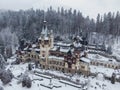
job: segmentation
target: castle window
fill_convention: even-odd
[[[41,43],[41,40],[39,40],[39,43]]]
[[[59,65],[59,62],[57,62],[57,65]]]
[[[43,70],[45,68],[44,64],[43,66]]]
[[[100,63],[101,67],[103,64],[104,63]]]
[[[72,71],[68,70],[69,73]]]
[[[60,70],[60,68],[57,69]]]
[[[56,69],[57,71],[57,66]]]
[[[62,64],[62,62],[60,62],[60,67]]]
[[[62,66],[66,65],[64,64],[66,63],[62,63]]]
[[[81,66],[82,69],[86,68],[84,67],[86,66]]]
[[[52,61],[50,61],[50,64],[52,64]]]
[[[45,52],[46,51],[42,51],[43,55]]]
[[[48,44],[49,41],[47,40],[45,40],[45,44]]]
[[[57,63],[55,62],[54,60],[53,64]]]
[[[39,55],[38,58],[39,60]]]
[[[36,58],[36,55],[34,55],[34,58]]]
[[[64,72],[64,68],[62,68],[62,72]]]
[[[105,64],[105,67],[107,67],[107,64]]]
[[[27,55],[30,57],[30,54]]]
[[[112,65],[112,68],[114,68],[114,65]]]
[[[44,53],[42,56],[43,57],[45,57]]]
[[[33,54],[32,57],[33,59]]]
[[[54,70],[54,65],[53,68]]]

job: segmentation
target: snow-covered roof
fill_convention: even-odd
[[[40,49],[38,48],[33,49],[36,51],[40,51]]]
[[[39,37],[38,40],[41,40],[41,37]]]
[[[105,57],[97,54],[98,55],[94,54],[88,54],[88,57],[92,60],[96,60],[102,62],[106,62],[109,63],[107,62],[112,63],[117,63],[115,59]]]
[[[60,57],[54,56],[50,56],[47,58],[51,59],[62,60],[64,60],[64,57]]]
[[[33,43],[32,48],[35,48],[36,46],[36,44],[34,44]]]
[[[68,43],[58,42],[54,44],[57,44],[55,45],[62,46],[70,46],[72,44]]]
[[[45,40],[49,40],[49,38],[47,37],[45,37]]]
[[[70,50],[68,49],[60,48],[60,52],[62,52],[66,53]]]
[[[25,48],[23,49],[26,50],[29,48],[27,47]]]
[[[25,53],[25,51],[21,51],[21,53]]]
[[[29,48],[29,50],[33,50],[33,48]]]
[[[78,39],[82,41],[82,37],[81,36],[77,36]]]
[[[55,46],[49,50],[56,51],[58,47],[56,46]]]
[[[80,52],[80,55],[83,56],[84,54],[84,52]]]
[[[83,57],[79,59],[82,61],[88,63],[90,63],[90,59]]]
[[[79,43],[73,42],[74,47],[80,47],[83,46]]]

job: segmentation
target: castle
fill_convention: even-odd
[[[66,43],[59,42],[55,43],[54,40],[53,30],[49,31],[47,27],[47,23],[48,22],[44,21],[44,25],[42,29],[42,31],[37,43],[27,46],[22,50],[18,52],[17,57],[20,60],[24,62],[27,61],[31,61],[31,60],[40,65],[40,68],[45,69],[56,70],[60,71],[64,73],[70,73],[72,74],[77,73],[81,73],[87,75],[89,75],[90,71],[89,65],[90,63],[90,61],[86,59],[87,54],[86,50],[82,50],[81,48],[81,44],[79,42],[75,41],[68,44]]]

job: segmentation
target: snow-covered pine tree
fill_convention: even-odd
[[[24,75],[22,81],[22,86],[24,87],[27,86],[25,87],[30,88],[32,84],[32,81],[28,75]]]
[[[3,70],[1,74],[0,73],[1,77],[0,75],[1,79],[1,82],[2,80],[3,84],[8,84],[10,81],[11,83],[11,81],[13,77],[13,75],[11,71],[9,70],[5,71],[7,70]]]
[[[107,47],[107,52],[108,54],[112,54],[112,47],[110,46]]]
[[[104,42],[101,47],[102,50],[106,51],[106,46]]]
[[[5,66],[6,62],[3,56],[0,54],[0,69],[5,69]]]
[[[0,86],[0,90],[4,90],[4,88]]]
[[[111,83],[114,84],[115,84],[115,78],[116,76],[114,72],[111,77]]]

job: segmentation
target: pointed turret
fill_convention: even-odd
[[[47,25],[47,21],[44,20],[43,25],[43,26],[41,34],[45,37],[49,36],[48,35],[48,30]]]

